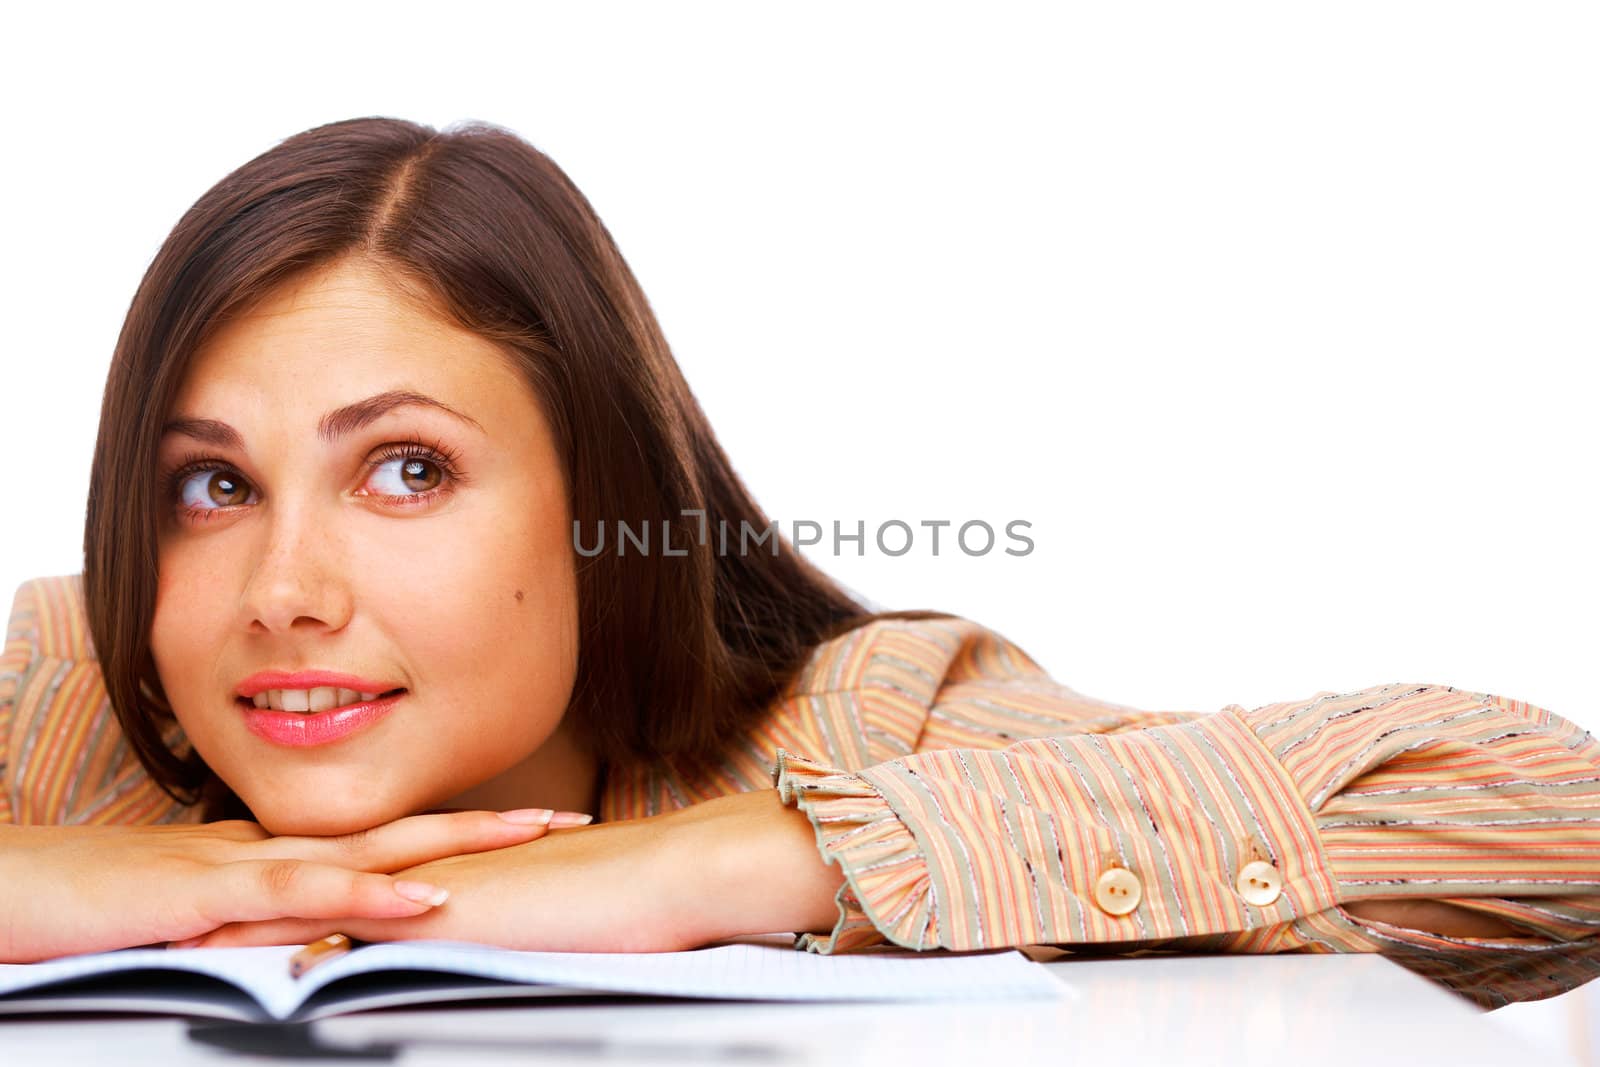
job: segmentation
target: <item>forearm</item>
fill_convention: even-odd
[[[839,917],[835,896],[844,879],[841,869],[823,861],[808,816],[781,803],[775,788],[723,796],[672,814],[680,824],[662,838],[667,843],[665,885],[677,887],[672,905],[679,918],[675,924],[692,943],[700,944],[745,934],[785,931],[827,933]]]
[[[669,842],[665,884],[678,888],[670,909],[687,943],[699,944],[744,934],[782,931],[830,933],[839,915],[835,896],[844,876],[838,866],[822,861],[810,820],[800,810],[782,805],[774,788],[721,797],[672,814],[683,824],[663,839]],[[1439,902],[1426,900],[1365,900],[1345,905],[1345,910],[1360,917],[1454,936],[1485,937],[1515,936],[1518,931],[1489,917]]]

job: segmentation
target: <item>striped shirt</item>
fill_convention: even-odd
[[[1144,710],[1087,697],[1052,679],[1014,643],[970,620],[876,620],[816,647],[758,725],[729,745],[720,769],[691,777],[661,766],[611,767],[603,780],[599,822],[648,816],[731,793],[773,787],[812,821],[821,855],[844,871],[831,933],[798,935],[796,948],[824,954],[886,946],[959,951],[1048,944],[1079,952],[1377,952],[1486,1008],[1563,993],[1600,974],[1600,743],[1572,722],[1523,701],[1436,684],[1393,683],[1246,708],[1233,703],[1213,712]],[[169,799],[141,769],[112,715],[83,620],[81,575],[27,581],[17,592],[0,669],[0,821],[54,824],[193,822],[200,814]],[[1439,901],[1495,918],[1518,932],[1501,938],[1449,936],[1351,915],[1344,905],[1381,897]],[[175,727],[167,740],[181,753],[189,743]]]

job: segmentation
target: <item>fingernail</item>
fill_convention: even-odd
[[[537,824],[548,825],[554,814],[553,810],[541,808],[526,808],[498,812],[500,818],[510,823],[525,825]]]
[[[176,949],[193,948],[200,944],[204,939],[206,935],[201,935],[196,937],[167,943],[167,949]]]
[[[564,811],[553,814],[549,826],[554,827],[572,827],[585,825],[591,822],[593,818],[592,814]]]
[[[421,882],[405,880],[395,880],[394,885],[395,891],[404,898],[414,902],[436,906],[441,904],[448,898],[449,890]]]

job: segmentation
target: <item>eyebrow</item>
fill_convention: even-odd
[[[358,431],[393,410],[407,406],[423,406],[440,410],[484,433],[483,427],[473,418],[434,398],[410,389],[398,389],[383,392],[330,411],[319,421],[318,436],[326,442],[332,443],[344,436]],[[227,423],[213,419],[179,417],[169,421],[163,426],[162,435],[181,434],[216,447],[244,450],[243,436]]]

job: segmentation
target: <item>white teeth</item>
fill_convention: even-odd
[[[364,693],[348,689],[332,687],[319,687],[309,690],[267,690],[256,695],[251,701],[256,708],[313,713],[377,699],[378,693]]]

